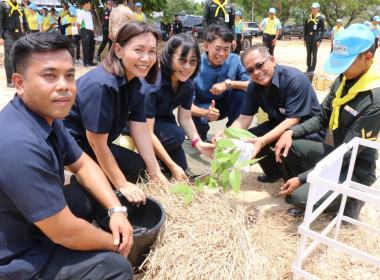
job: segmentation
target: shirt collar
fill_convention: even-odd
[[[275,65],[275,67],[272,79],[271,84],[275,85],[278,88],[280,88],[279,75],[279,71],[278,67],[279,69],[278,65]]]
[[[40,135],[46,140],[56,126],[54,119],[53,123],[51,127],[46,120],[41,116],[35,113],[28,108],[25,104],[22,99],[17,96],[17,94],[16,94],[11,102],[14,107],[37,132]]]

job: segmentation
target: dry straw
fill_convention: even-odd
[[[277,224],[281,219],[282,213],[274,213],[271,219],[272,223],[267,223],[265,217],[259,219],[257,210],[244,202],[239,203],[229,195],[217,192],[212,193],[208,191],[198,194],[192,203],[186,206],[180,196],[168,194],[164,189],[150,183],[144,187],[147,194],[158,200],[164,206],[167,216],[165,229],[145,262],[144,279],[283,279],[290,272],[285,270],[277,271],[280,266],[286,267],[281,264],[283,258],[288,260],[296,248],[296,244],[289,241],[268,239],[268,237],[274,235],[276,231],[287,231],[282,227]],[[281,247],[282,251],[278,256],[271,253],[277,250],[278,242],[284,243]],[[267,225],[264,227],[258,227],[258,223]]]
[[[294,219],[286,214],[287,206],[274,207],[258,210],[256,202],[248,202],[244,200],[245,193],[253,190],[259,192],[263,192],[263,187],[251,178],[258,175],[253,172],[243,182],[242,194],[237,197],[232,192],[226,194],[207,191],[197,194],[192,203],[186,206],[183,201],[181,196],[170,194],[163,188],[152,183],[148,183],[142,187],[148,195],[158,200],[164,206],[167,216],[164,230],[153,247],[143,266],[143,273],[139,274],[138,279],[150,280],[155,279],[215,279],[219,280],[228,279],[238,280],[249,279],[292,279],[291,267],[296,258],[299,238],[297,231],[302,218]],[[335,251],[325,246],[321,246],[305,263],[306,270],[323,279],[380,279],[380,272],[377,268]],[[379,238],[361,229],[351,226],[345,226],[340,231],[339,240],[376,255],[380,256]],[[367,205],[361,215],[361,220],[369,220],[374,225],[380,226],[379,208]],[[325,227],[332,217],[324,214],[313,224],[313,228],[319,230]],[[266,184],[265,189],[273,199],[278,192],[279,184]]]

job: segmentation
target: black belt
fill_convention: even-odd
[[[5,28],[4,31],[14,32],[17,33],[21,32],[21,29],[11,28]]]

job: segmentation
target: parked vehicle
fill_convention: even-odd
[[[304,37],[304,26],[302,25],[293,25],[291,29],[291,33],[292,37],[298,37],[299,39],[303,39]]]
[[[202,16],[183,14],[178,14],[178,17],[181,21],[183,25],[183,32],[189,34],[193,35],[196,38],[203,40],[204,38],[202,22]]]
[[[259,27],[257,23],[255,22],[245,22],[245,31],[249,32],[252,35],[250,36],[254,36],[257,37],[262,35],[262,31],[259,30]]]
[[[199,40],[203,40],[205,35],[203,30],[202,21],[202,16],[183,14],[178,14],[178,18],[182,21],[184,34],[185,33],[190,34],[192,35]],[[250,32],[246,30],[244,32],[244,38],[242,47],[242,51],[245,51],[244,50],[252,45],[252,36]]]
[[[331,39],[332,35],[331,30],[329,29],[325,29],[323,36],[323,39]]]
[[[169,35],[166,31],[161,29],[161,24],[159,22],[155,22],[155,25],[161,35],[161,37],[163,41],[167,41],[169,39]]]
[[[243,51],[248,48],[252,45],[252,37],[251,33],[245,30],[244,33],[244,38],[242,46],[241,51]]]
[[[293,39],[292,32],[292,25],[288,25],[281,28],[283,29],[280,29],[279,36],[278,38],[281,40],[289,39],[291,40]]]

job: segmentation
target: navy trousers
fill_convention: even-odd
[[[80,251],[72,250],[59,245],[58,244],[43,269],[31,280],[71,279],[104,279],[127,280],[133,279],[133,274],[131,265],[128,259],[124,258],[123,256],[111,251]],[[87,191],[82,188],[74,177],[70,184],[64,186],[63,189],[68,206],[73,214],[78,217],[91,222],[96,214],[97,209],[101,207]]]
[[[171,120],[155,119],[154,132],[157,137],[173,161],[178,165],[184,170],[188,168],[185,153],[182,147],[185,138],[185,134],[183,129],[177,125],[175,121]]]

